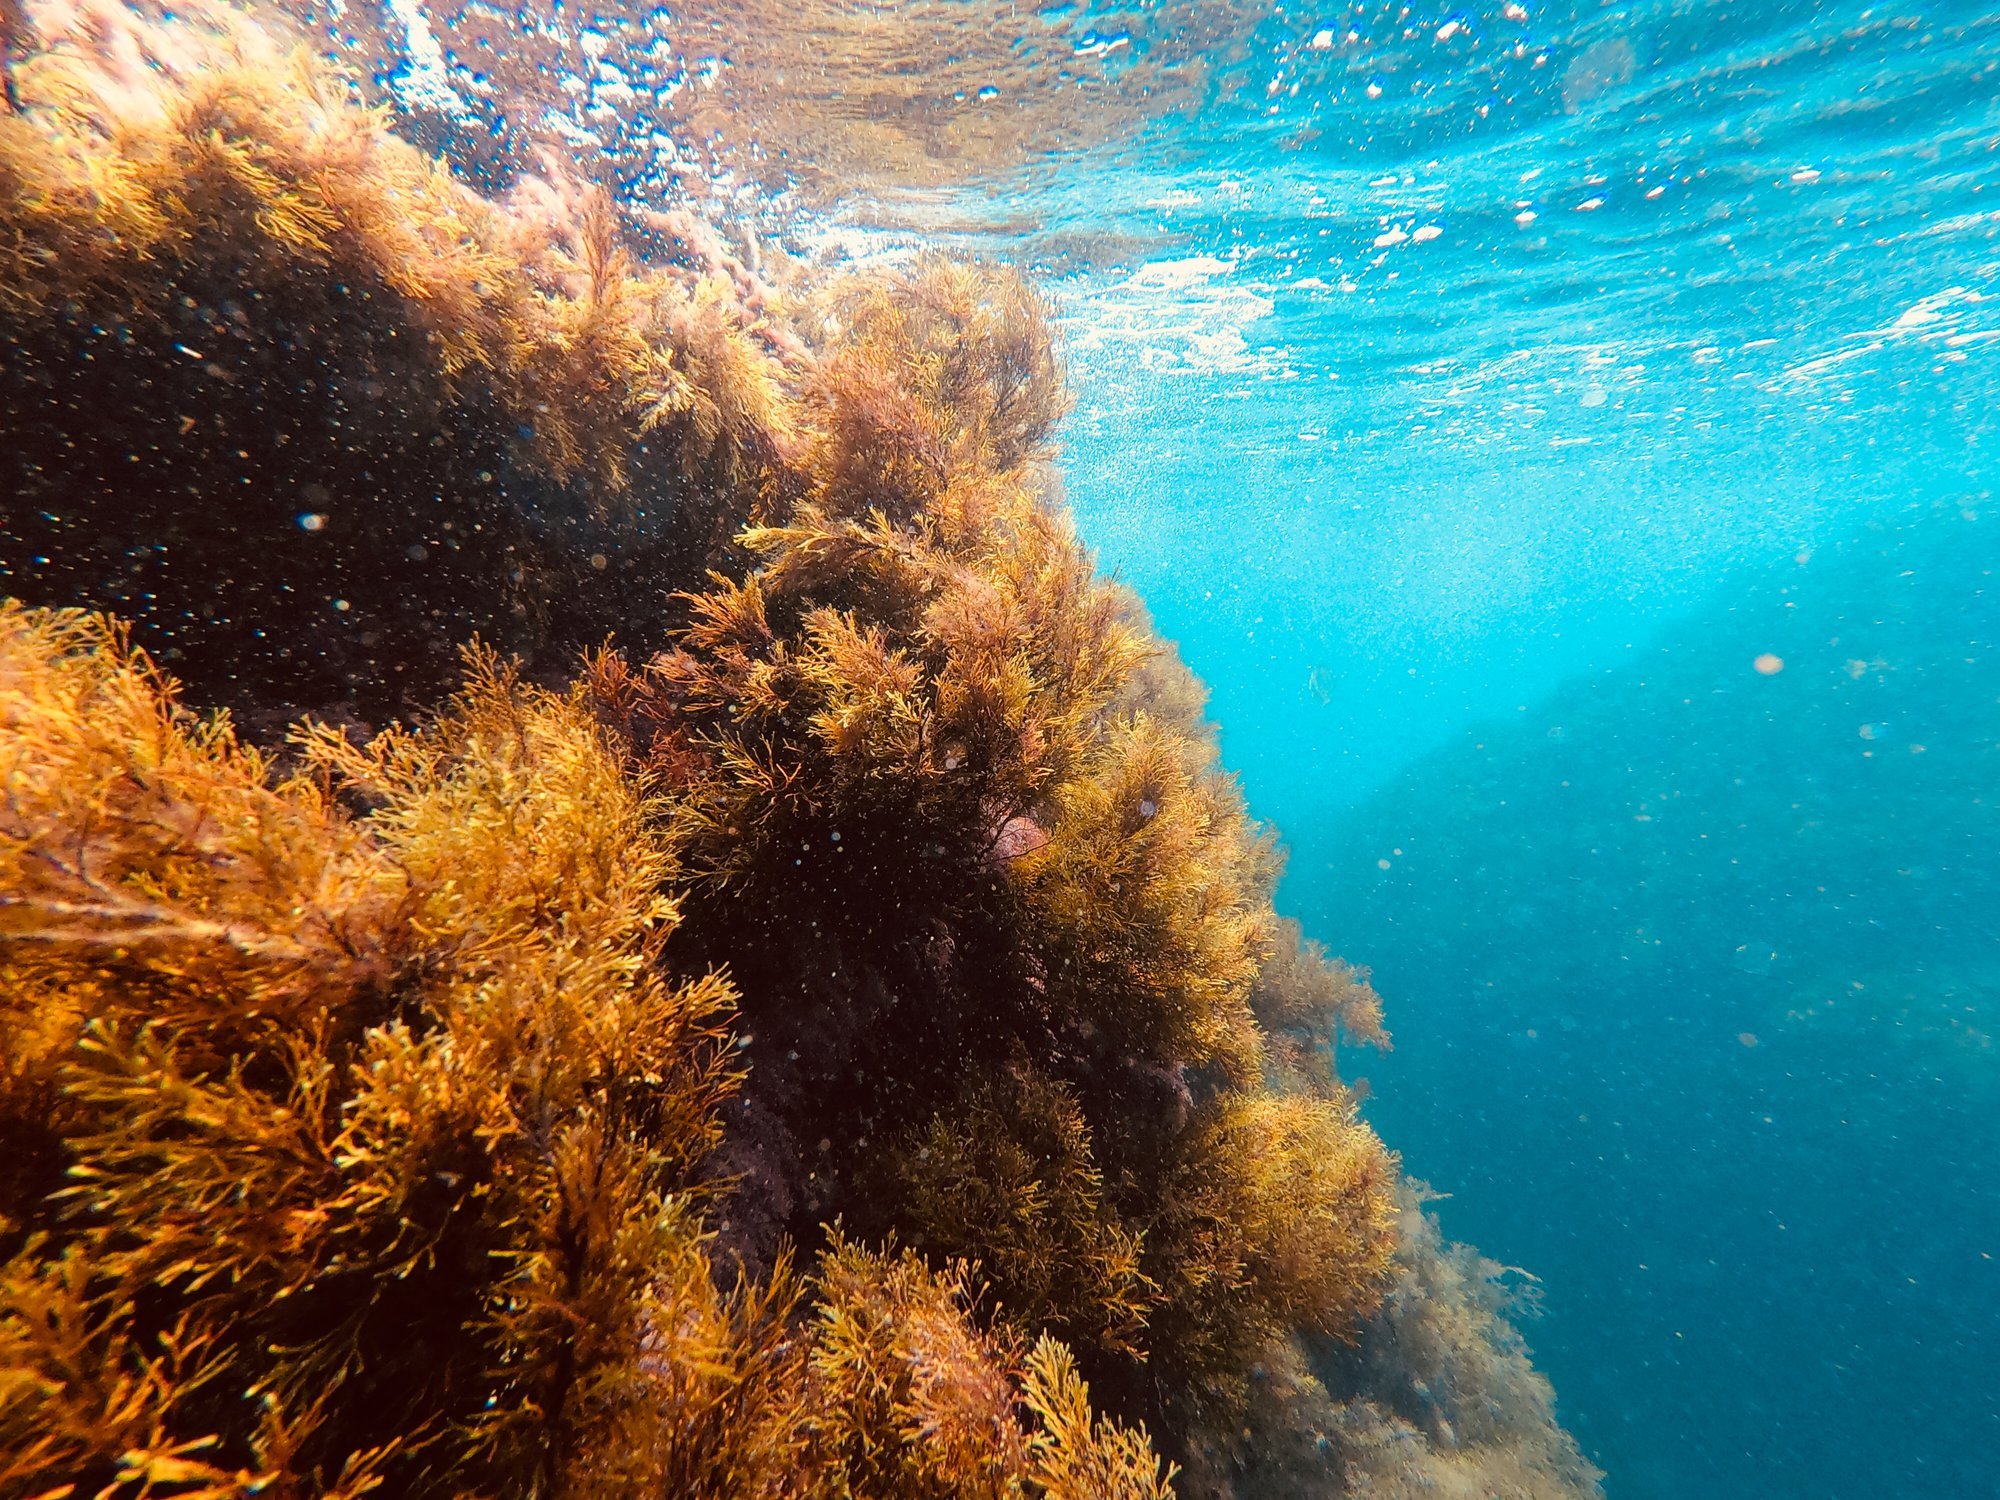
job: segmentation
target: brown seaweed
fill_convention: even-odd
[[[1551,1496],[1594,1489],[1475,1265],[1441,1250],[1337,1069],[1336,1041],[1387,1044],[1376,992],[1272,909],[1280,855],[1222,768],[1197,683],[1128,592],[1098,576],[1054,492],[1048,444],[1067,400],[1044,306],[1013,271],[928,257],[872,274],[773,285],[689,214],[625,222],[608,197],[551,167],[489,200],[393,135],[338,74],[231,10],[165,22],[103,5],[72,12],[19,71],[24,112],[0,118],[0,330],[10,342],[0,400],[15,427],[0,650],[0,1491],[172,1495],[397,1493],[1160,1497],[1168,1481],[1151,1444],[1186,1464],[1180,1494],[1327,1493],[1545,1471]]]

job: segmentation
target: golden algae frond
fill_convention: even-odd
[[[1529,1363],[1524,1343],[1506,1316],[1524,1276],[1443,1241],[1434,1217],[1423,1211],[1423,1186],[1405,1181],[1398,1192],[1399,1236],[1390,1287],[1379,1311],[1352,1346],[1306,1336],[1269,1350],[1253,1380],[1242,1425],[1228,1440],[1209,1438],[1189,1458],[1181,1483],[1183,1495],[1245,1500],[1354,1495],[1488,1497],[1492,1500],[1584,1500],[1600,1494],[1598,1473],[1555,1419],[1550,1385]]]
[[[1145,1240],[1108,1206],[1103,1172],[1095,1160],[1092,1134],[1075,1092],[1023,1062],[992,1077],[969,1081],[966,1096],[890,1147],[891,1182],[868,1187],[895,1200],[914,1243],[929,1252],[951,1256],[975,1255],[1003,1299],[1007,1314],[1029,1327],[1049,1329],[1077,1343],[1136,1354],[1161,1292],[1140,1268]]]
[[[835,1234],[822,1260],[809,1378],[815,1401],[828,1415],[816,1426],[814,1459],[836,1483],[833,1493],[891,1496],[1043,1497],[1047,1500],[1168,1500],[1171,1471],[1163,1472],[1142,1433],[1095,1418],[1066,1348],[1047,1338],[1023,1355],[1005,1330],[986,1334],[966,1320],[974,1292],[962,1263],[935,1272],[910,1252],[867,1252]],[[1032,1415],[1024,1428],[1017,1410],[1021,1405]]]
[[[731,440],[746,448],[783,438],[771,361],[719,346],[729,327],[699,276],[642,269],[621,246],[618,217],[605,193],[556,176],[525,182],[506,204],[476,195],[438,162],[389,132],[383,112],[359,108],[349,79],[226,5],[206,5],[161,23],[118,8],[91,10],[18,71],[23,108],[0,126],[0,181],[10,225],[0,294],[21,309],[68,302],[138,320],[158,319],[176,278],[212,271],[304,276],[367,298],[393,298],[377,318],[407,320],[447,389],[476,376],[527,434],[525,456],[560,481],[583,474],[614,493],[625,485],[636,429],[693,410],[697,389],[708,398],[683,439],[697,450]]]
[[[486,658],[434,728],[356,745],[324,728],[303,732],[296,774],[281,782],[226,726],[178,710],[169,684],[102,619],[0,607],[0,755],[6,759],[3,1141],[13,1171],[0,1215],[0,1470],[10,1491],[78,1487],[109,1494],[484,1493],[844,1494],[872,1466],[911,1477],[899,1494],[961,1493],[975,1471],[992,1495],[1059,1494],[1071,1469],[1119,1477],[1102,1495],[1162,1494],[1144,1438],[1077,1416],[1059,1352],[1026,1364],[970,1323],[967,1279],[839,1245],[814,1281],[817,1311],[801,1333],[801,1285],[782,1261],[761,1286],[719,1290],[693,1171],[711,1149],[734,1077],[724,1064],[725,981],[669,979],[660,952],[677,919],[658,823],[578,699],[522,686]]]
[[[468,1476],[550,1465],[617,1412],[619,1383],[637,1381],[649,1266],[698,1234],[679,1186],[708,1144],[726,1083],[716,1029],[729,992],[718,979],[672,984],[650,962],[674,917],[659,891],[665,856],[577,707],[482,671],[429,742],[398,736],[358,749],[321,730],[306,736],[300,773],[282,782],[220,722],[182,714],[151,667],[97,620],[8,609],[4,621],[8,930],[3,1003],[40,1018],[33,1056],[10,1058],[9,1079],[51,1086],[60,1099],[52,1144],[69,1186],[8,1203],[13,1257],[1,1279],[5,1449],[48,1481],[132,1488],[198,1480],[226,1493],[287,1479],[355,1490],[448,1469]],[[367,820],[341,810],[355,793],[381,804]]]
[[[1267,1064],[1293,1089],[1318,1093],[1341,1087],[1335,1066],[1340,1038],[1385,1051],[1391,1046],[1379,996],[1371,984],[1369,972],[1329,956],[1321,943],[1305,937],[1296,920],[1281,919],[1269,954],[1249,995],[1251,1010],[1267,1033]]]

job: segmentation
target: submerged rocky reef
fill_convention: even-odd
[[[1201,690],[1128,592],[1097,575],[1063,508],[1049,441],[1067,399],[1041,301],[1012,271],[930,257],[864,272],[739,257],[692,215],[637,214],[552,165],[493,199],[421,152],[276,20],[205,6],[163,17],[101,4],[33,10],[10,25],[14,107],[0,117],[0,494],[0,1407],[0,1493],[27,1495],[1587,1496],[1597,1487],[1506,1318],[1496,1269],[1445,1245],[1336,1069],[1336,1042],[1387,1045],[1374,990],[1272,911],[1280,855],[1218,763]]]

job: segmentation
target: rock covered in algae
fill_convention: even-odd
[[[483,199],[359,107],[346,81],[238,12],[198,5],[174,23],[148,23],[112,6],[88,10],[16,71],[22,111],[0,115],[0,332],[0,421],[13,439],[0,452],[10,525],[0,530],[0,587],[29,600],[96,605],[131,620],[145,645],[201,694],[279,733],[290,712],[338,708],[372,723],[423,709],[455,681],[457,647],[474,635],[557,672],[614,628],[634,644],[659,643],[667,578],[693,577],[732,533],[791,438],[781,384],[790,347],[778,305],[710,263],[642,266],[624,247],[608,197],[559,177],[521,184],[507,201]]]
[[[329,72],[232,11],[161,23],[105,8],[17,71],[24,111],[0,121],[0,188],[13,224],[0,296],[11,476],[33,514],[10,548],[0,635],[0,1010],[0,1470],[7,1492],[805,1495],[1162,1495],[1175,1458],[1181,1494],[1355,1493],[1450,1472],[1498,1493],[1587,1494],[1595,1487],[1484,1290],[1399,1203],[1396,1167],[1333,1066],[1336,1039],[1386,1044],[1375,993],[1272,912],[1277,852],[1218,763],[1197,687],[1127,593],[1097,577],[1048,483],[1048,438],[1066,400],[1040,300],[1010,272],[928,258],[866,277],[791,275],[783,292],[726,264],[643,261],[608,198],[550,182],[489,202],[399,140]],[[180,708],[179,692],[239,711],[252,733]]]

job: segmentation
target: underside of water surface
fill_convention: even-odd
[[[910,1497],[1984,1497],[2000,1485],[2000,1214],[1993,442],[2000,299],[2000,21],[1972,6],[1088,3],[707,0],[650,8],[393,0],[0,0],[0,1496],[575,1495]]]

